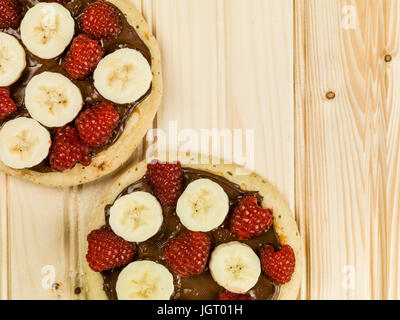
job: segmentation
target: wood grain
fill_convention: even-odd
[[[388,245],[387,252],[388,257],[387,280],[388,299],[400,299],[400,213],[400,144],[399,134],[400,130],[400,98],[399,94],[400,86],[400,23],[399,19],[400,13],[400,2],[395,0],[391,0],[386,3],[386,54],[391,57],[391,61],[387,63],[386,74],[385,80],[387,89],[385,114],[387,155],[386,163],[387,167],[386,196],[387,228],[387,241]]]
[[[10,299],[29,299],[33,297],[42,299],[70,296],[70,284],[68,271],[70,267],[69,226],[69,189],[61,190],[41,187],[10,177],[8,184],[8,197],[7,201],[9,228],[8,233],[9,245],[9,273]],[[46,266],[53,267],[55,272],[54,283],[59,283],[60,287],[56,296],[51,288],[46,289],[42,288],[42,268]]]
[[[307,266],[307,280],[301,297],[311,299],[380,299],[385,297],[384,289],[386,281],[385,197],[386,157],[384,103],[384,80],[385,70],[383,61],[384,43],[384,9],[382,1],[352,1],[306,0],[295,2],[297,6],[296,39],[296,66],[296,89],[301,90],[296,95],[297,122],[296,134],[299,145],[297,151],[297,207],[301,230],[306,242]],[[355,29],[344,29],[342,11],[345,5],[352,5],[358,17]],[[354,271],[354,288],[343,287],[344,272]],[[335,92],[334,99],[328,100],[327,92]]]
[[[293,120],[287,121],[287,115],[293,114],[293,91],[283,88],[292,88],[293,46],[292,5],[290,1],[266,1],[253,0],[245,2],[240,0],[214,1],[162,1],[155,1],[157,34],[162,48],[164,67],[165,90],[163,107],[159,113],[157,120],[157,128],[170,132],[171,121],[176,121],[178,130],[189,129],[200,135],[204,129],[245,129],[254,130],[255,146],[271,146],[267,148],[256,148],[255,159],[255,167],[258,172],[270,178],[285,195],[290,203],[294,203],[293,183],[294,179],[293,155]],[[189,151],[200,152],[200,145],[192,144]],[[223,157],[231,161],[234,157],[233,152],[228,153]],[[218,150],[220,155],[224,155],[222,144]],[[179,144],[168,149],[180,148],[184,143]],[[271,43],[276,47],[275,51],[269,50]],[[283,142],[279,144],[273,144],[274,139]],[[268,154],[269,161],[264,160]]]
[[[8,299],[9,295],[8,270],[8,214],[7,205],[7,194],[8,190],[7,185],[7,177],[4,173],[0,173],[0,184],[1,188],[0,197],[0,300],[4,300]]]
[[[294,4],[294,91],[295,106],[294,115],[294,128],[295,132],[294,136],[295,172],[295,182],[294,186],[295,194],[295,211],[300,233],[302,235],[303,253],[303,262],[304,260],[302,285],[300,291],[300,298],[305,299],[309,298],[308,291],[310,287],[311,279],[309,255],[310,257],[310,246],[307,244],[311,243],[310,235],[307,231],[309,227],[306,210],[308,186],[306,183],[306,178],[307,174],[306,169],[306,127],[304,107],[306,102],[305,95],[306,80],[305,79],[306,58],[305,37],[305,31],[306,22],[304,14],[305,12],[305,1],[295,1]]]
[[[255,141],[254,164],[255,171],[268,178],[284,195],[293,210],[294,206],[294,127],[293,50],[293,3],[289,1],[253,1],[227,0],[225,10],[227,27],[225,31],[227,88],[225,111],[232,122],[227,124],[229,128],[235,129],[239,128],[254,130]]]

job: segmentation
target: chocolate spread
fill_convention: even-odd
[[[92,74],[83,80],[74,80],[67,74],[62,65],[62,61],[65,54],[68,50],[68,47],[62,55],[54,59],[46,60],[37,57],[32,54],[24,47],[26,52],[27,66],[23,73],[17,82],[10,86],[11,95],[18,108],[18,112],[10,118],[4,120],[0,120],[0,129],[3,124],[11,119],[21,117],[30,117],[24,102],[26,86],[33,77],[45,71],[61,73],[68,78],[80,89],[84,102],[84,108],[97,104],[105,100],[97,91],[94,86]],[[122,29],[121,33],[116,37],[110,40],[101,41],[101,44],[105,50],[105,55],[113,52],[118,49],[125,48],[135,49],[141,52],[151,65],[151,54],[149,49],[136,32],[135,28],[139,28],[139,26],[132,27],[127,21],[125,16],[121,13]],[[120,115],[120,121],[114,132],[110,141],[107,145],[97,148],[92,149],[92,157],[106,149],[111,145],[115,143],[124,130],[125,123],[137,105],[145,99],[151,93],[151,87],[148,92],[139,100],[129,104],[118,104],[112,103]],[[75,35],[80,34],[79,25],[79,18],[84,9],[91,3],[97,0],[72,0],[64,6],[70,11],[75,21]],[[35,0],[19,0],[23,7],[22,12],[23,16],[32,7],[41,1]],[[40,172],[50,172],[51,170],[47,158],[45,161],[31,169]],[[13,35],[22,43],[19,30],[9,29],[0,29],[0,31]],[[48,128],[51,134],[54,134],[56,128]]]
[[[169,240],[187,230],[181,223],[175,211],[175,207],[162,206],[164,218],[163,224],[160,230],[154,237],[140,244],[135,244],[137,251],[136,260],[150,260],[164,265],[168,267],[162,256],[162,249]],[[184,277],[174,274],[174,280],[175,290],[171,299],[176,300],[218,300],[220,293],[225,290],[215,282],[207,268],[203,274],[195,276]],[[220,176],[208,172],[196,170],[191,168],[183,168],[185,189],[190,182],[202,178],[207,178],[219,184],[226,192],[229,198],[230,204],[230,211],[234,208],[241,198],[247,195],[251,195],[257,197],[261,205],[263,198],[258,192],[250,192],[242,190],[239,186]],[[276,299],[279,294],[279,286],[270,281],[263,273],[257,283],[250,293],[256,300]],[[273,245],[276,249],[280,250],[280,243],[273,226],[259,236],[247,241],[241,241],[254,249],[258,255],[263,247],[268,244]],[[212,242],[211,252],[217,246],[221,244],[233,241],[237,241],[237,237],[227,229],[228,217],[223,224],[218,228],[208,233]],[[118,268],[107,271],[101,273],[104,280],[104,289],[109,299],[112,300],[117,300],[116,288],[116,284],[119,274],[123,268]],[[129,186],[119,194],[116,200],[123,196],[138,191],[144,191],[154,194],[145,177]],[[105,210],[106,228],[110,228],[109,222],[110,206],[106,206]]]

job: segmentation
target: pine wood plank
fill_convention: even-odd
[[[169,1],[155,0],[156,27],[163,53],[165,86],[164,103],[157,119],[157,127],[165,131],[169,129],[172,120],[177,120],[177,130],[194,129],[199,135],[202,129],[230,129],[253,129],[255,138],[254,145],[255,170],[268,178],[283,192],[292,206],[294,202],[293,105],[293,5],[291,1],[280,1],[274,0],[228,1]],[[222,144],[218,154],[229,160],[233,160],[233,151],[224,156]],[[190,149],[194,151],[202,150],[200,145],[191,144]],[[272,144],[273,139],[283,140],[278,144]]]
[[[71,237],[71,220],[69,208],[69,189],[56,189],[41,187],[13,178],[9,176],[7,203],[8,207],[9,235],[9,268],[10,290],[9,299],[56,299],[69,298],[71,291],[70,270],[73,264],[70,254],[69,238]],[[42,284],[42,279],[49,279],[44,288]],[[54,280],[50,274],[54,271]]]
[[[386,154],[384,104],[384,67],[382,57],[384,49],[384,9],[382,1],[358,1],[306,0],[296,2],[296,28],[303,28],[296,31],[296,61],[303,64],[296,67],[296,87],[305,93],[297,93],[296,106],[296,131],[298,143],[305,141],[305,146],[298,146],[296,156],[300,156],[296,165],[297,191],[301,190],[297,199],[301,229],[307,245],[307,278],[302,294],[303,298],[316,299],[374,299],[384,298],[385,268],[385,171]],[[356,10],[358,21],[355,29],[345,30],[342,25],[342,11],[345,5],[352,5]],[[354,289],[343,288],[344,272],[354,270]],[[334,100],[328,100],[326,94],[331,91],[336,93]]]
[[[387,58],[388,62],[386,66],[386,86],[387,90],[385,114],[386,123],[387,165],[386,198],[387,220],[388,264],[387,273],[388,271],[387,290],[389,299],[400,299],[400,213],[400,141],[399,137],[400,129],[400,102],[399,98],[400,82],[400,37],[400,5],[399,1],[393,0],[388,0],[386,4],[386,54],[390,55]]]
[[[264,1],[254,0],[250,1],[228,0],[225,3],[226,87],[226,103],[220,112],[220,120],[222,125],[226,125],[233,129],[249,129],[254,131],[255,140],[254,149],[254,167],[256,171],[265,177],[281,191],[292,208],[294,208],[294,112],[293,55],[293,2],[276,0]]]
[[[0,300],[8,299],[9,292],[8,269],[8,261],[9,263],[8,254],[8,220],[7,197],[7,177],[4,173],[0,173],[0,230]]]
[[[174,130],[169,130],[172,122],[177,121],[177,131],[188,128],[197,130],[210,128],[217,125],[213,110],[217,110],[217,38],[217,2],[212,0],[198,1],[190,1],[180,0],[172,1],[154,0],[155,27],[161,47],[163,59],[164,85],[164,97],[162,106],[157,118],[157,127],[172,137]],[[179,144],[175,145],[172,141],[170,148],[178,149]]]

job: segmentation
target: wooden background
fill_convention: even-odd
[[[400,217],[400,0],[133,0],[148,21],[160,43],[163,54],[165,93],[161,109],[153,126],[167,131],[172,120],[176,120],[179,129],[254,129],[256,171],[267,178],[280,189],[295,212],[303,238],[306,260],[300,299],[400,299]],[[84,299],[83,293],[82,268],[79,253],[84,244],[88,220],[98,199],[121,170],[113,176],[89,185],[59,190],[36,186],[0,173],[0,299]],[[145,142],[131,161],[143,159],[146,148]],[[46,284],[57,283],[47,290]]]

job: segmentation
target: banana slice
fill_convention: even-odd
[[[22,46],[16,38],[10,35],[0,31],[0,87],[4,87],[8,86],[12,84],[19,79],[22,73],[26,66],[26,56],[25,51]]]
[[[208,232],[220,226],[225,219],[229,211],[229,199],[223,188],[218,184],[208,179],[198,179],[188,185],[184,192],[178,200],[176,211],[183,225],[191,231],[195,231]]]
[[[119,300],[169,300],[174,291],[173,275],[165,267],[157,263],[150,261],[135,261],[124,268],[119,275],[116,284],[116,291]]]
[[[32,117],[47,127],[61,127],[70,122],[77,116],[81,109],[83,104],[83,101],[81,93],[78,87],[72,83],[69,79],[58,73],[44,72],[33,77],[28,84],[25,91],[25,104],[28,111]]]
[[[133,49],[125,48],[116,51],[108,55],[100,61],[94,73],[94,84],[96,88],[103,97],[118,104],[132,103],[140,99],[149,89],[152,81],[152,73],[150,65],[143,55],[138,51]]]
[[[22,117],[6,122],[0,130],[0,160],[6,165],[12,168],[17,169],[30,168],[35,166],[42,162],[48,155],[51,144],[51,140],[49,132],[35,120],[30,118]]]
[[[72,40],[75,29],[75,23],[69,11],[64,7],[57,3],[39,3],[27,11],[21,23],[20,29],[21,33],[21,40],[29,51],[35,55],[43,59],[51,59],[56,57],[62,53]]]
[[[248,246],[242,243],[236,242],[231,242],[218,246],[211,255],[209,266],[212,277],[217,283],[229,291],[236,293],[245,293],[255,286],[261,273],[260,260],[253,250]]]
[[[161,206],[157,199],[152,194],[145,192],[135,192],[118,199],[111,208],[109,222],[112,229],[119,236],[130,242],[143,242],[154,236],[159,230],[163,221],[163,215]]]

